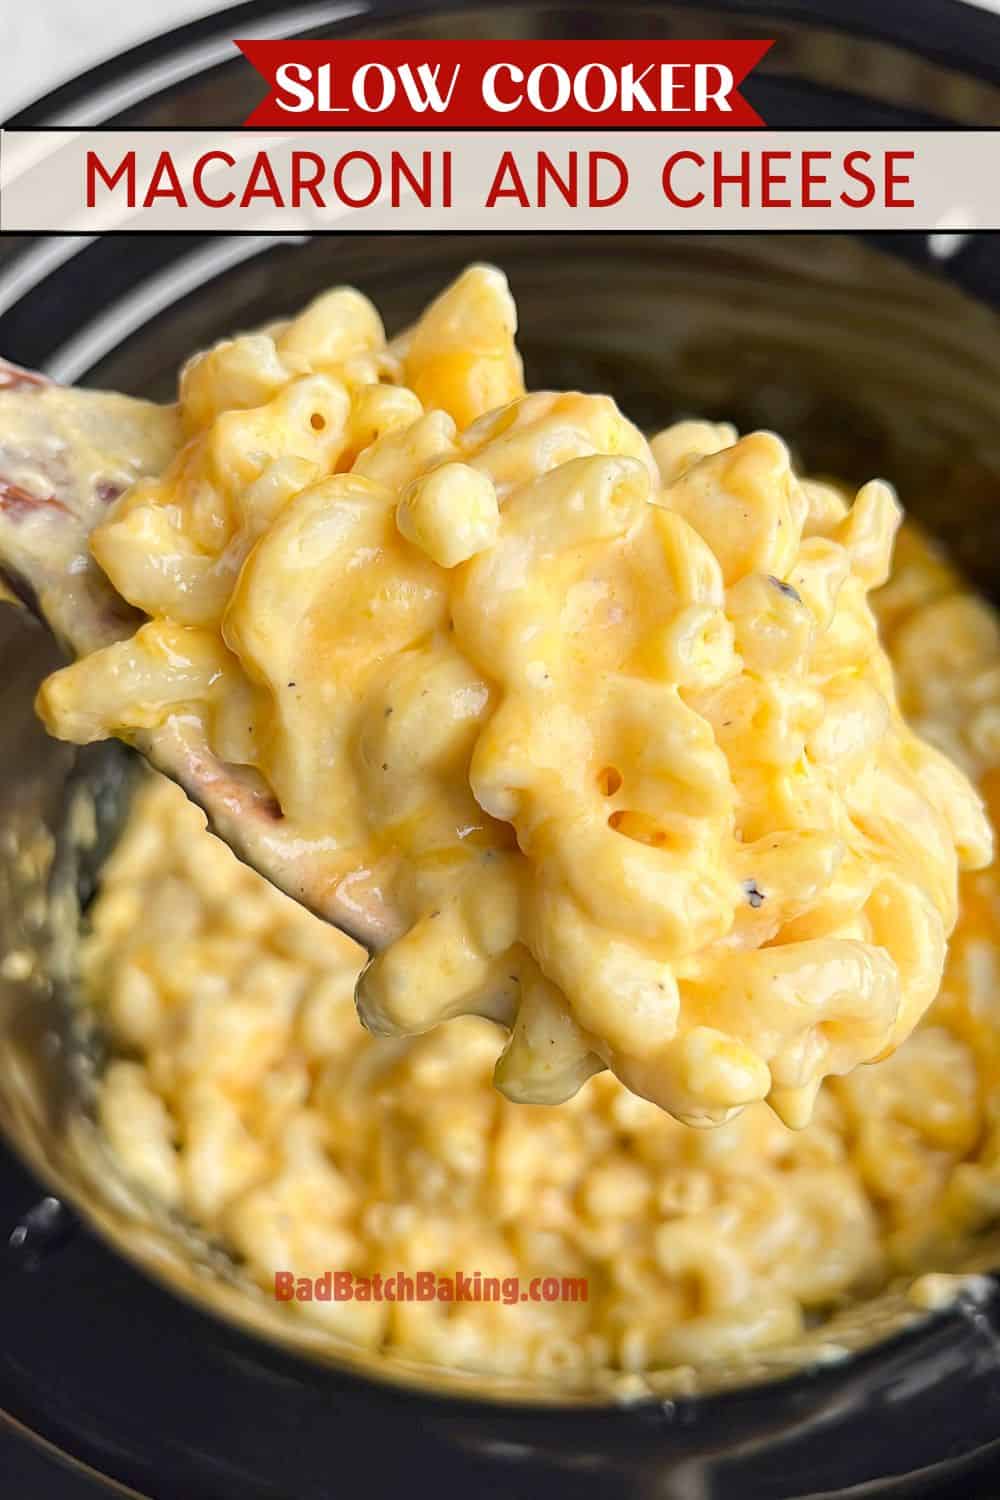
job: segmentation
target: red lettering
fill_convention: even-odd
[[[856,162],[870,163],[871,159],[869,152],[856,150],[848,153],[844,160],[844,170],[847,175],[864,187],[860,197],[841,191],[839,197],[843,205],[858,208],[868,206],[875,198],[875,185],[870,175],[854,166]]]
[[[685,208],[697,206],[704,201],[704,192],[698,191],[690,196],[684,197],[677,193],[673,185],[673,170],[681,161],[689,161],[704,169],[704,159],[699,153],[689,150],[674,152],[665,162],[661,179],[664,194],[669,202],[675,206]]]
[[[812,162],[822,160],[829,161],[833,154],[828,150],[805,150],[802,154],[802,208],[828,208],[832,206],[832,201],[829,197],[815,198],[812,191],[815,186],[825,186],[827,182],[827,173],[813,173]]]
[[[188,207],[187,200],[169,152],[163,151],[158,156],[142,206],[149,209],[158,198],[170,198],[180,207]]]
[[[740,186],[740,206],[745,208],[749,206],[750,196],[750,153],[744,150],[739,153],[740,165],[738,172],[729,175],[722,170],[723,164],[722,152],[716,153],[713,162],[713,207],[718,208],[723,207],[724,187],[731,185]]]
[[[406,162],[399,153],[393,151],[391,161],[391,203],[394,208],[399,208],[401,199],[401,183],[405,181],[420,204],[426,208],[431,206],[433,201],[432,172],[433,160],[431,151],[421,152],[422,175],[419,181]]]
[[[609,207],[619,202],[624,197],[629,185],[629,174],[625,163],[617,154],[601,151],[590,152],[588,172],[588,200],[591,207]],[[618,178],[618,186],[602,197],[599,190],[599,166],[604,162],[616,170]]]
[[[240,208],[247,208],[256,198],[266,198],[276,207],[285,207],[282,195],[266,152],[261,151],[256,154],[252,168],[240,199]]]
[[[323,208],[323,199],[318,187],[322,181],[325,169],[323,158],[313,152],[293,150],[291,154],[291,202],[293,207],[298,208],[302,206],[303,194],[308,194],[316,207]],[[308,178],[305,174],[306,166],[313,170]]]
[[[780,150],[764,150],[761,154],[762,182],[761,191],[761,207],[766,208],[789,208],[793,205],[790,197],[780,198],[774,196],[773,189],[777,187],[786,187],[788,183],[788,174],[775,169],[774,164],[779,161],[791,161],[792,151]]]
[[[915,200],[911,198],[896,198],[895,193],[896,186],[909,187],[911,181],[909,173],[896,173],[894,163],[898,160],[915,160],[914,150],[888,150],[885,157],[885,200],[887,208],[906,208],[915,206]]]
[[[336,194],[340,201],[351,207],[357,208],[369,206],[380,195],[382,188],[382,174],[378,161],[369,153],[362,151],[351,151],[336,161],[333,172],[333,181]],[[362,162],[372,174],[372,186],[368,192],[358,197],[353,197],[347,192],[344,182],[345,175],[354,161]]]
[[[547,152],[541,150],[538,154],[538,171],[537,186],[538,206],[545,208],[548,203],[547,189],[549,177],[569,206],[576,207],[578,202],[578,153],[572,150],[569,154],[567,179],[562,178]]]
[[[217,198],[210,195],[205,188],[203,179],[206,168],[212,161],[223,161],[230,167],[235,167],[235,160],[227,151],[213,150],[199,157],[195,163],[192,174],[192,183],[195,195],[200,202],[210,207],[225,207],[235,200],[235,193],[230,191]]]
[[[95,207],[98,176],[102,181],[102,185],[112,192],[124,174],[126,182],[127,204],[128,208],[135,208],[136,180],[136,158],[134,149],[126,152],[116,168],[109,172],[95,151],[87,150],[85,157],[86,179],[86,207],[91,208]]]
[[[495,207],[499,198],[515,198],[521,207],[528,208],[530,203],[524,184],[511,151],[504,151],[484,206],[490,208]],[[508,176],[512,185],[508,187],[503,185]]]
[[[460,1271],[456,1273],[456,1300],[460,1301],[471,1300],[475,1300],[472,1279]]]

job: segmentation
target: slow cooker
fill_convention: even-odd
[[[168,1500],[318,1500],[338,1494],[390,1495],[406,1484],[483,1496],[635,1495],[655,1500],[803,1500],[825,1496],[994,1496],[1000,1492],[1000,1291],[901,1322],[891,1294],[852,1314],[849,1358],[796,1368],[775,1358],[698,1396],[618,1404],[491,1387],[452,1371],[425,1383],[368,1359],[328,1358],[276,1338],[214,1267],[160,1226],[134,1222],[124,1185],[96,1180],[70,1148],[80,1098],[73,1082],[65,987],[54,960],[42,985],[11,974],[0,980],[0,1188],[6,1246],[0,1279],[0,1408],[15,1491],[60,1494],[53,1466],[44,1491],[18,1445],[31,1440],[63,1468],[67,1494],[136,1494]],[[1000,595],[1000,323],[1000,238],[994,235],[773,236],[528,235],[503,231],[493,236],[144,236],[0,241],[0,347],[6,357],[63,379],[165,398],[182,357],[225,334],[284,314],[336,280],[360,285],[398,328],[465,262],[488,258],[504,265],[519,304],[529,383],[609,390],[638,422],[659,425],[692,412],[782,431],[811,471],[856,479],[883,472],[985,592]],[[1000,126],[1000,17],[951,0],[873,6],[864,0],[806,0],[593,4],[271,3],[255,0],[136,48],[25,109],[10,125],[237,126],[258,100],[261,82],[232,47],[232,37],[775,37],[776,44],[745,93],[774,128]],[[0,722],[0,946],[47,948],[44,857],[20,857],[61,831],[69,786],[83,777],[105,797],[110,835],[121,815],[117,752],[90,754],[78,765],[33,722],[32,689],[55,660],[54,647],[22,615],[0,613],[4,713]],[[99,877],[98,857],[70,872],[83,899]],[[983,1243],[977,1264],[1000,1267],[1000,1249]]]

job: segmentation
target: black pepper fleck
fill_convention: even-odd
[[[768,575],[770,582],[784,595],[793,599],[798,603],[802,603],[801,597],[797,590],[790,584],[772,575]]]
[[[761,907],[765,899],[765,895],[759,889],[756,882],[752,877],[743,882],[743,887],[748,899],[749,904],[752,908],[757,909]]]
[[[391,706],[387,706],[384,711],[384,717],[387,718],[391,716],[394,710]]]
[[[385,772],[388,770],[388,763],[382,763],[381,769]]]

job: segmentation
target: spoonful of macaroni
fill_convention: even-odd
[[[344,287],[323,295],[294,320],[223,342],[184,366],[176,407],[57,387],[9,366],[0,368],[0,566],[77,659],[42,684],[37,708],[52,734],[79,744],[118,735],[186,789],[221,838],[276,885],[363,943],[373,955],[358,984],[358,1011],[372,1031],[412,1035],[465,1012],[486,1015],[511,1030],[495,1081],[514,1100],[558,1103],[601,1067],[684,1121],[711,1125],[764,1098],[789,1125],[805,1124],[823,1078],[884,1057],[908,1035],[937,992],[956,909],[957,871],[989,862],[992,837],[979,799],[962,774],[904,724],[867,596],[887,578],[900,509],[889,486],[873,480],[849,502],[835,487],[799,477],[777,436],[685,421],[647,440],[604,395],[524,391],[513,300],[499,270],[473,266],[392,343],[367,299]]]

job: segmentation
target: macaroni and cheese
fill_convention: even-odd
[[[779,438],[692,420],[647,440],[605,396],[524,391],[512,298],[499,271],[473,266],[392,344],[364,296],[337,288],[290,322],[222,343],[185,366],[178,391],[182,446],[161,474],[137,479],[92,529],[91,553],[119,595],[147,618],[48,679],[38,705],[51,732],[79,743],[109,736],[197,748],[255,780],[273,840],[308,856],[313,880],[285,886],[375,950],[356,987],[360,1014],[373,1032],[410,1036],[466,1014],[510,1028],[495,1081],[516,1102],[564,1102],[600,1068],[683,1122],[718,1125],[763,1099],[791,1126],[808,1121],[823,1079],[888,1056],[907,1037],[937,994],[956,913],[958,871],[987,863],[992,840],[981,802],[953,761],[905,723],[868,595],[886,581],[900,508],[886,483],[866,483],[849,504],[836,487],[798,477]],[[914,712],[921,729],[936,707],[931,700]]]
[[[174,787],[160,779],[145,786],[106,873],[83,954],[85,990],[111,1038],[113,1057],[99,1088],[99,1116],[117,1159],[135,1183],[229,1248],[270,1297],[277,1270],[311,1278],[333,1271],[455,1275],[586,1278],[586,1301],[461,1302],[315,1301],[286,1304],[291,1318],[390,1355],[509,1376],[585,1386],[609,1369],[625,1390],[646,1371],[732,1359],[795,1341],[813,1316],[883,1285],[890,1276],[948,1264],[948,1249],[1000,1211],[1000,944],[1000,880],[994,870],[965,876],[942,991],[924,1020],[891,1059],[825,1086],[809,1126],[793,1132],[759,1101],[714,1131],[691,1131],[602,1072],[558,1110],[509,1103],[490,1086],[502,1034],[490,1021],[468,1016],[416,1039],[372,1039],[357,1026],[351,997],[364,953],[239,864]],[[963,590],[916,536],[904,532],[896,575],[875,598],[906,710],[1000,803],[1000,634],[994,614]],[[936,1297],[942,1278],[919,1276],[914,1297]]]

